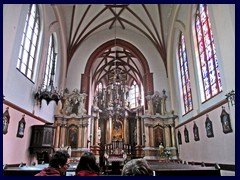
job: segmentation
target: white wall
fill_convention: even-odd
[[[21,108],[26,111],[35,115],[36,116],[31,116],[25,115],[26,124],[24,138],[17,138],[16,135],[18,124],[23,114],[24,113],[11,107],[10,106],[9,111],[11,117],[9,127],[9,132],[5,135],[3,135],[3,164],[13,164],[23,162],[29,164],[35,159],[30,158],[28,149],[30,144],[31,130],[32,125],[44,124],[39,119],[33,117],[39,117],[47,122],[54,123],[55,102],[52,102],[47,106],[45,101],[42,102],[42,108],[39,107],[34,99],[34,95],[38,87],[41,83],[44,67],[44,62],[46,61],[47,51],[48,43],[51,32],[55,32],[59,35],[59,30],[56,24],[51,26],[49,25],[56,20],[56,18],[50,5],[40,5],[40,10],[42,30],[44,30],[40,36],[40,50],[38,55],[39,61],[36,66],[36,73],[32,82],[24,76],[21,72],[16,69],[19,50],[21,40],[26,16],[28,10],[29,4],[5,4],[3,8],[3,93],[5,100]],[[56,79],[57,83],[59,80],[59,76],[60,72],[58,72]],[[57,66],[57,69],[61,69],[60,62]],[[6,106],[4,103],[3,112],[6,110]],[[61,63],[61,56],[59,60]]]
[[[172,103],[179,116],[178,123],[179,125],[176,130],[176,135],[178,130],[181,132],[183,144],[178,146],[179,154],[180,159],[187,161],[201,161],[213,163],[218,163],[235,164],[235,105],[229,107],[228,104],[224,104],[225,109],[230,115],[233,132],[226,134],[223,133],[220,117],[222,108],[221,106],[208,112],[209,118],[213,122],[214,134],[214,138],[207,138],[205,128],[206,112],[200,117],[196,118],[189,122],[186,121],[196,116],[200,113],[217,104],[226,98],[225,96],[231,89],[235,90],[235,18],[234,16],[235,6],[226,4],[222,5],[213,4],[208,5],[209,15],[211,19],[212,26],[220,69],[223,83],[223,92],[204,103],[201,102],[199,88],[199,82],[196,71],[196,58],[194,40],[194,33],[192,33],[192,26],[194,23],[194,19],[193,19],[196,6],[194,5],[180,5],[179,8],[176,8],[175,17],[173,17],[173,23],[169,39],[169,43],[171,42],[173,46],[168,46],[168,51],[171,55],[171,59],[167,59],[171,67],[170,76],[171,92],[174,96]],[[178,42],[179,32],[182,31],[185,37],[188,56],[193,103],[193,111],[183,116],[181,112],[181,104],[177,71],[177,61],[176,50]],[[194,141],[193,134],[193,129],[194,121],[199,128],[200,137],[200,141]],[[189,133],[190,141],[189,143],[185,143],[184,138],[184,129],[186,125]]]
[[[18,164],[22,162],[27,164],[28,165],[29,165],[34,162],[37,163],[35,156],[31,156],[29,152],[30,141],[31,135],[31,126],[34,125],[43,125],[43,123],[27,115],[25,115],[25,123],[26,121],[25,127],[24,136],[21,138],[16,137],[17,132],[18,128],[18,123],[21,119],[23,114],[22,112],[11,107],[4,105],[3,108],[3,113],[6,109],[6,107],[9,107],[10,123],[9,122],[8,133],[4,135],[3,136],[3,164]]]
[[[227,104],[223,104],[229,114],[230,112],[231,127],[232,125],[233,132],[225,134],[223,131],[220,117],[222,110],[222,106],[208,113],[210,121],[212,121],[214,137],[208,138],[206,135],[205,120],[206,122],[206,114],[186,124],[186,128],[188,129],[189,135],[189,143],[186,143],[184,137],[184,131],[185,125],[180,127],[176,129],[176,135],[179,130],[182,136],[182,145],[178,145],[178,150],[180,154],[180,159],[190,162],[195,161],[195,162],[216,163],[231,164],[235,164],[235,114],[232,112],[235,111],[235,106],[230,106],[230,110]],[[200,141],[194,141],[193,129],[194,121],[199,129],[199,133]]]
[[[51,33],[55,32],[59,34],[58,24],[50,26],[50,25],[57,20],[52,9],[50,5],[40,5],[41,25],[40,42],[39,46],[40,50],[37,57],[38,60],[36,65],[34,77],[32,81],[27,78],[16,68],[20,44],[25,23],[26,14],[28,10],[28,4],[15,4],[4,5],[3,28],[3,45],[4,43],[3,50],[3,92],[5,99],[16,105],[21,107],[26,110],[50,122],[54,121],[55,104],[51,102],[49,106],[47,106],[45,101],[42,102],[43,105],[41,109],[36,103],[34,96],[43,79],[43,75],[47,53],[47,48],[43,48],[48,46],[49,38]],[[61,69],[61,55],[58,58],[57,70],[58,70]],[[59,82],[60,71],[57,71],[56,76],[56,87]],[[62,50],[58,49],[59,54]],[[58,40],[60,41],[60,37]]]

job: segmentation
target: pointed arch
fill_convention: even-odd
[[[141,82],[144,88],[144,93],[145,95],[149,94],[153,94],[154,90],[153,83],[153,76],[150,70],[147,60],[138,48],[137,48],[132,44],[124,40],[120,39],[115,39],[108,41],[103,44],[96,49],[91,55],[88,60],[84,71],[84,74],[82,74],[81,83],[81,92],[83,93],[87,93],[87,95],[90,91],[90,84],[91,70],[98,57],[102,54],[108,49],[115,46],[121,47],[128,50],[129,51],[134,55],[139,62],[139,66],[141,66],[142,72],[140,75],[143,76],[139,79],[143,79],[143,82]],[[88,106],[88,104],[87,103],[86,106],[86,110]],[[88,98],[89,100],[89,95]],[[87,102],[88,103],[88,99]]]

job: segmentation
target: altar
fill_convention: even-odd
[[[157,159],[164,158],[177,159],[177,151],[175,139],[175,120],[177,117],[174,113],[174,111],[168,112],[166,109],[166,100],[165,89],[162,93],[156,92],[152,95],[146,95],[147,105],[147,110],[139,103],[137,107],[131,109],[126,102],[128,89],[123,87],[116,91],[112,89],[102,91],[93,97],[93,101],[91,111],[91,115],[88,115],[84,105],[87,94],[81,94],[76,88],[71,94],[66,90],[62,102],[62,107],[60,107],[59,113],[55,115],[55,132],[54,149],[57,150],[66,147],[71,147],[71,159],[79,159],[83,151],[92,151],[95,155],[97,160],[101,165],[104,164],[104,157],[106,153],[109,157],[108,162],[120,162],[124,161],[122,157],[124,153],[128,159],[134,158]],[[161,143],[168,154],[164,155],[160,155],[159,146]]]

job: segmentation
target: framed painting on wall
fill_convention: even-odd
[[[195,142],[196,141],[199,141],[200,140],[199,136],[199,132],[198,127],[194,121],[193,131],[194,137]]]
[[[227,113],[224,106],[222,108],[222,112],[220,116],[222,125],[223,131],[225,134],[228,133],[232,132],[232,130],[230,118],[229,114]]]
[[[16,136],[20,138],[22,138],[24,136],[25,126],[26,124],[25,119],[25,115],[23,115],[21,120],[20,120],[18,124],[18,128],[17,135]]]
[[[186,127],[186,125],[184,131],[185,142],[188,143],[189,143],[189,136],[188,131]]]
[[[178,138],[178,142],[180,146],[182,144],[182,140],[180,131],[178,129],[178,135],[177,133]]]
[[[9,107],[7,107],[3,115],[3,133],[4,135],[8,133],[8,128],[10,121],[10,117],[8,109],[9,111]]]
[[[212,122],[209,118],[208,114],[205,122],[205,124],[206,134],[208,138],[214,137],[213,129]]]

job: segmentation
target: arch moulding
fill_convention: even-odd
[[[141,67],[143,71],[142,77],[143,81],[142,83],[144,88],[144,95],[153,94],[154,90],[153,85],[153,73],[150,72],[149,66],[147,61],[143,54],[135,46],[128,42],[124,40],[120,39],[114,39],[109,41],[108,41],[103,44],[96,49],[91,55],[88,60],[85,68],[84,73],[81,78],[81,93],[87,93],[87,95],[90,91],[90,85],[91,69],[93,65],[99,56],[108,49],[115,46],[115,45],[123,48],[126,49],[132,53],[140,63]],[[89,96],[87,96],[86,105],[87,108],[88,106],[89,100]]]

